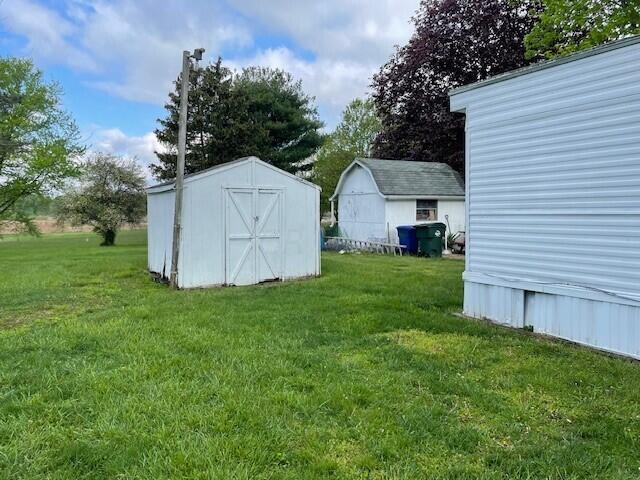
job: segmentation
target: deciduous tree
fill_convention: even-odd
[[[544,11],[540,16],[540,20],[525,38],[527,58],[552,58],[589,48],[633,34],[640,34],[640,0],[544,0],[545,7]]]
[[[341,121],[333,132],[328,136],[318,153],[313,168],[312,180],[322,187],[321,200],[321,208],[324,213],[329,209],[329,198],[333,194],[342,171],[358,156],[366,157],[370,155],[373,142],[380,131],[381,125],[375,110],[375,105],[371,99],[355,99],[344,110]]]
[[[90,225],[103,239],[102,245],[109,246],[114,244],[117,232],[125,224],[140,223],[146,212],[145,181],[140,168],[134,161],[104,154],[97,154],[84,163],[82,176],[78,185],[67,192],[58,200],[57,215],[60,221],[70,220],[73,225]]]
[[[373,83],[375,104],[382,121],[382,131],[375,141],[374,152],[377,157],[445,162],[464,175],[464,117],[450,113],[448,91],[453,88],[475,82],[526,65],[523,37],[531,30],[540,7],[538,0],[423,0],[414,19],[415,32],[407,44],[399,49],[375,77]]]
[[[19,208],[21,199],[41,195],[61,188],[67,179],[79,174],[73,159],[83,151],[78,142],[79,137],[77,127],[71,118],[60,106],[60,88],[54,83],[45,82],[41,73],[28,59],[0,58],[0,223],[11,222],[21,225],[31,233],[37,233],[37,229],[23,208]]]

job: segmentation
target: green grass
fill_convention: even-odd
[[[150,281],[146,273],[145,232],[123,232],[116,247],[102,249],[92,234],[72,234],[0,242],[0,479],[212,478],[259,479],[346,478],[600,478],[640,478],[640,365],[577,347],[454,316],[461,306],[461,261],[325,254],[321,279],[254,287],[174,292]]]

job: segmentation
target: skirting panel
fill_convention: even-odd
[[[600,349],[640,359],[640,307],[611,302],[555,294],[527,291],[522,289],[465,281],[464,304],[464,313],[471,317],[488,319],[498,323],[518,328],[529,326],[536,332],[554,336]]]

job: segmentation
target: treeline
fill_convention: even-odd
[[[252,67],[235,74],[220,60],[193,73],[189,97],[186,172],[191,173],[244,156],[255,155],[287,171],[307,175],[323,187],[323,209],[329,208],[327,200],[335,188],[340,173],[355,156],[375,156],[387,158],[445,162],[464,174],[464,118],[449,112],[448,90],[545,59],[550,59],[640,32],[640,2],[628,0],[422,0],[413,19],[414,33],[406,45],[400,47],[372,79],[370,98],[354,100],[345,110],[336,129],[326,135],[313,98],[305,93],[301,82],[282,70]],[[120,224],[132,222],[144,214],[144,175],[133,161],[100,154],[87,158],[74,120],[61,107],[59,85],[44,81],[42,73],[28,59],[0,58],[0,222],[21,223],[28,232],[37,233],[31,217],[51,213],[51,195],[64,193],[65,207],[60,209],[72,221],[89,223],[110,244]],[[150,168],[157,179],[171,179],[175,175],[180,77],[165,106],[166,113],[155,132],[163,147],[157,154],[158,162]]]

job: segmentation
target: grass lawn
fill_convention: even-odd
[[[175,292],[151,282],[146,274],[145,232],[123,232],[116,247],[104,249],[93,234],[72,234],[0,243],[0,479],[144,479],[465,478],[640,478],[640,364],[455,316],[462,303],[461,261],[325,254],[321,279],[253,287]]]

